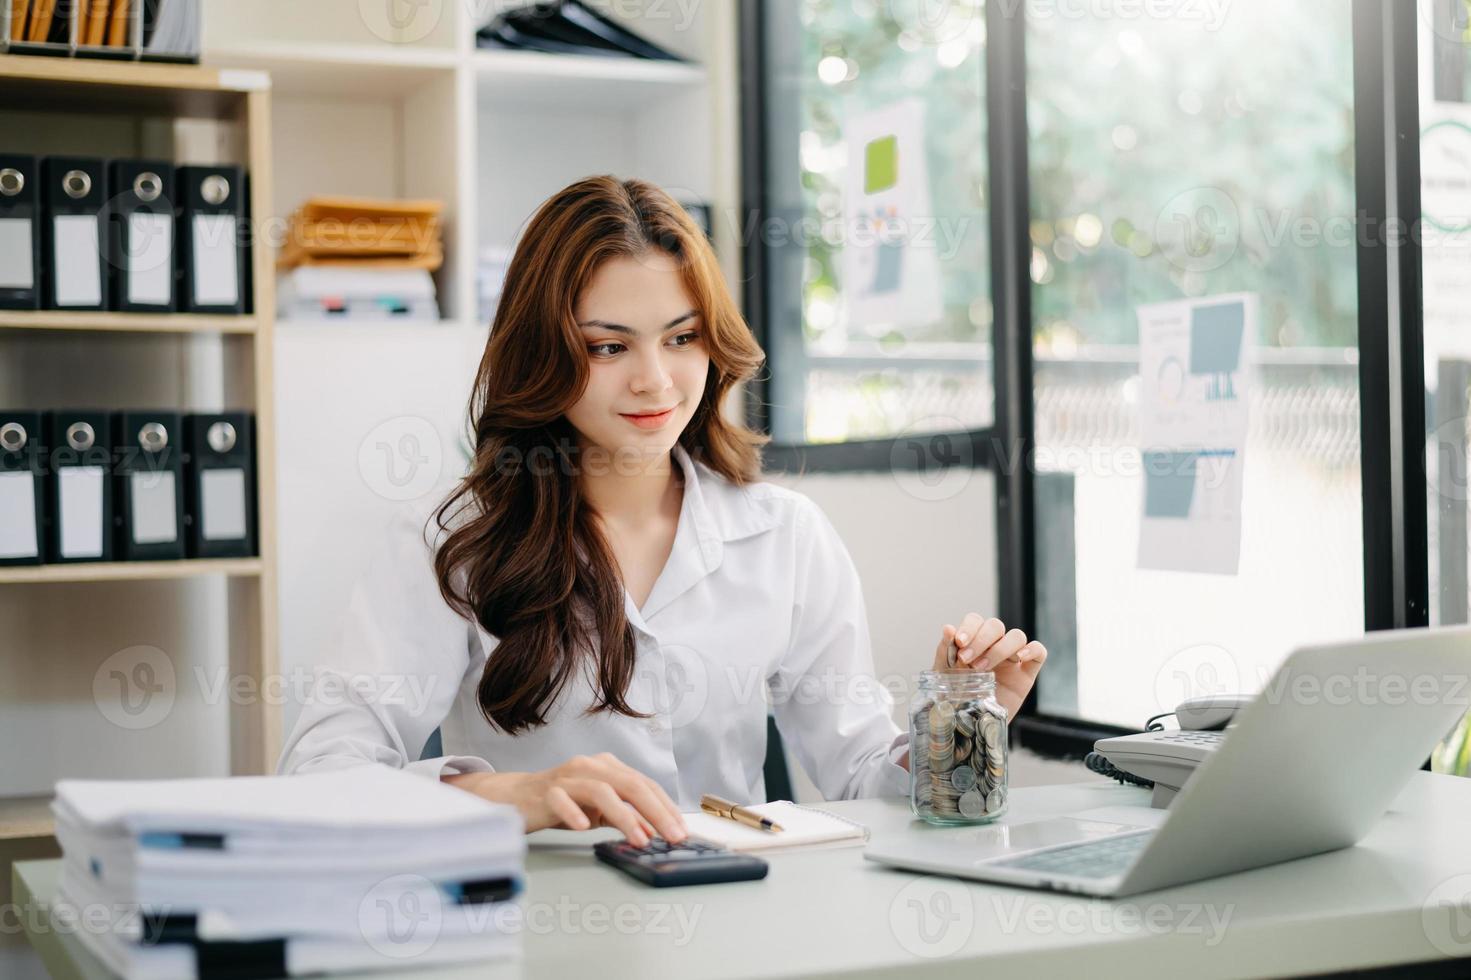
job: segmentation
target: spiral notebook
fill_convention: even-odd
[[[869,830],[864,825],[826,811],[784,800],[747,807],[754,812],[769,818],[784,829],[780,832],[770,832],[749,827],[736,821],[702,812],[684,813],[684,820],[691,835],[715,842],[739,852],[797,848],[810,849],[862,845],[869,839]]]

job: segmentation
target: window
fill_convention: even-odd
[[[1356,275],[1352,34],[1348,4],[1331,0],[1277,4],[1253,0],[1232,5],[1218,24],[1192,15],[1204,9],[1178,4],[1169,18],[1029,15],[1027,39],[1031,257],[1039,589],[1039,635],[1053,637],[1047,683],[1038,687],[1040,712],[1133,727],[1189,696],[1221,691],[1256,692],[1295,644],[1363,629]],[[1141,455],[1151,419],[1163,417],[1170,383],[1149,384],[1150,353],[1142,349],[1138,309],[1143,304],[1244,293],[1256,296],[1256,322],[1239,341],[1246,431],[1237,456],[1159,460]],[[1178,477],[1184,465],[1195,495],[1188,517],[1151,509],[1156,485]],[[1217,559],[1212,541],[1184,529],[1218,519],[1239,541],[1239,560]],[[1240,466],[1239,498],[1231,492],[1230,466]],[[1185,383],[1205,387],[1208,378],[1190,373]],[[1157,526],[1173,540],[1148,542]]]
[[[1430,622],[1440,624],[1467,623],[1471,594],[1468,567],[1468,424],[1471,408],[1471,281],[1465,270],[1471,239],[1471,199],[1467,193],[1466,155],[1471,151],[1471,74],[1467,46],[1467,8],[1464,4],[1437,3],[1426,6],[1420,23],[1420,50],[1429,63],[1428,82],[1420,90],[1421,168],[1425,378],[1428,386],[1426,439],[1427,511]],[[1471,776],[1471,718],[1470,714],[1432,756],[1433,769]]]
[[[1030,746],[1077,754],[1108,730],[1131,729],[1193,694],[1258,691],[1295,645],[1402,625],[1470,620],[1471,299],[1459,246],[1471,241],[1471,27],[1469,0],[1414,4],[1391,0],[1145,4],[753,2],[744,34],[757,71],[760,144],[747,160],[747,202],[767,219],[840,221],[883,156],[867,117],[904,99],[920,107],[935,214],[986,220],[940,268],[939,315],[900,324],[864,319],[863,278],[846,269],[843,239],[816,245],[754,240],[750,257],[760,302],[750,304],[771,360],[769,428],[780,444],[865,439],[888,466],[897,433],[962,430],[994,452],[931,453],[931,463],[995,468],[1002,616],[1048,643],[1050,661],[1016,728]],[[1426,223],[1420,235],[1420,156],[1397,137],[1414,113],[1420,77]],[[1471,770],[1471,719],[1437,752],[1444,769]],[[847,453],[838,468],[866,469],[864,453]]]
[[[765,147],[761,239],[768,277],[760,316],[771,370],[763,396],[776,442],[789,445],[879,440],[897,435],[983,429],[992,419],[984,92],[984,13],[979,0],[938,5],[859,0],[783,0],[754,4],[762,38]],[[930,6],[944,16],[927,20]]]

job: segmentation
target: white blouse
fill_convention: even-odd
[[[686,482],[672,552],[641,610],[625,592],[625,610],[637,640],[635,671],[625,700],[649,719],[607,712],[583,713],[594,697],[595,680],[587,670],[574,672],[541,726],[513,737],[491,726],[478,711],[475,691],[488,658],[493,669],[497,639],[450,608],[440,595],[432,564],[430,507],[406,507],[352,593],[341,647],[316,668],[314,686],[285,748],[278,770],[289,774],[378,761],[436,778],[452,772],[544,770],[579,755],[606,751],[660,783],[684,811],[698,810],[701,793],[714,793],[739,802],[763,802],[767,714],[772,712],[784,740],[826,799],[906,794],[908,774],[899,764],[908,740],[890,715],[891,694],[876,682],[860,581],[850,556],[824,513],[806,496],[770,483],[735,486],[675,447]],[[415,761],[438,725],[447,756]]]

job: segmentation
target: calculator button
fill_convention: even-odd
[[[701,856],[701,852],[693,849],[681,848],[671,850],[667,852],[666,857],[672,859],[682,859],[697,858]]]

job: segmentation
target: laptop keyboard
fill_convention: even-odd
[[[1154,830],[1144,832],[1123,834],[988,863],[992,866],[1054,873],[1083,878],[1108,878],[1122,874],[1134,861],[1150,839]]]

